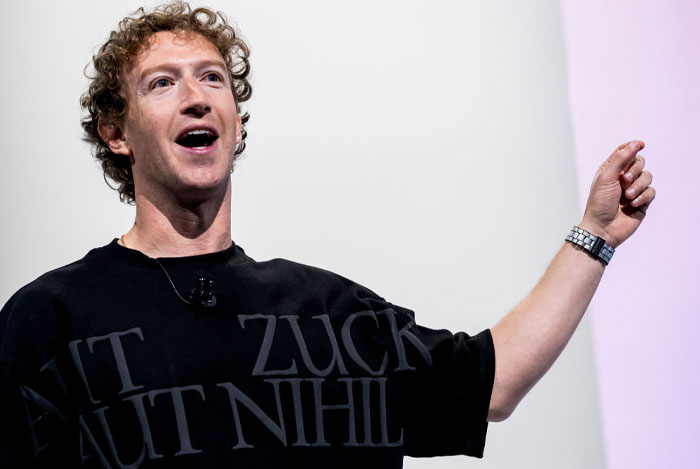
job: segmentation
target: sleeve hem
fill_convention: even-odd
[[[454,409],[454,417],[457,419],[452,421],[452,433],[444,434],[442,440],[436,447],[436,441],[415,443],[410,448],[406,448],[406,456],[421,458],[425,457],[463,455],[479,458],[483,458],[486,437],[488,426],[487,420],[495,375],[495,352],[490,328],[480,333],[467,339],[472,344],[468,347],[476,354],[472,376],[476,375],[477,379],[473,381],[471,385],[476,387],[476,391],[470,396],[466,395],[452,404],[460,407]],[[470,407],[474,410],[471,414],[467,411]],[[470,370],[460,370],[468,374]]]
[[[480,458],[483,458],[483,454],[488,426],[488,414],[495,376],[495,350],[490,329],[486,329],[473,338],[482,344],[480,345],[486,353],[480,354],[480,379],[483,391],[478,407],[482,410],[475,425],[479,427],[477,432],[478,438],[469,442],[464,454],[466,454]]]

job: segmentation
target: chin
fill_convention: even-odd
[[[193,169],[187,174],[183,175],[182,179],[183,185],[194,188],[207,189],[212,189],[219,188],[226,185],[230,179],[231,174],[228,167],[224,168],[216,168],[209,166],[207,167],[201,167]]]
[[[182,180],[177,190],[177,197],[183,201],[199,203],[205,202],[213,198],[223,198],[228,191],[230,182],[230,173],[226,172],[225,175],[219,175],[219,177],[205,177],[193,178]]]

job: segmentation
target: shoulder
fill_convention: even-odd
[[[22,287],[9,299],[0,311],[0,361],[6,364],[14,364],[20,356],[27,357],[34,357],[38,360],[44,360],[49,352],[50,347],[59,337],[68,335],[70,330],[66,307],[69,297],[82,294],[90,283],[104,274],[97,273],[106,270],[104,247],[91,250],[83,258],[45,273]],[[48,349],[43,353],[44,348]]]
[[[0,311],[0,339],[10,331],[36,327],[46,328],[52,326],[52,322],[57,321],[68,297],[75,295],[79,295],[90,287],[91,282],[99,281],[109,269],[105,250],[110,245],[90,250],[83,258],[45,273],[34,280],[25,285],[12,295]]]
[[[5,306],[11,306],[19,303],[34,302],[38,300],[61,296],[78,282],[83,281],[88,278],[94,278],[101,271],[105,271],[105,247],[91,249],[83,258],[47,272],[22,287],[10,298]]]
[[[367,306],[374,304],[379,305],[387,304],[386,300],[369,288],[358,282],[342,275],[326,269],[283,258],[277,258],[266,261],[255,263],[256,268],[272,288],[279,287],[280,291],[291,293],[295,296],[310,297],[323,297],[328,301],[344,303],[345,302],[359,302]]]
[[[364,290],[367,294],[378,297],[375,293],[362,285],[342,275],[323,268],[302,263],[292,260],[280,258],[276,258],[266,261],[257,263],[260,268],[267,271],[279,280],[287,282],[292,282],[299,286],[320,287],[325,287],[331,289],[343,289],[350,288]]]

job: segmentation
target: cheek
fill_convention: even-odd
[[[135,133],[140,142],[140,145],[144,148],[156,148],[159,146],[164,144],[166,140],[170,140],[167,133],[168,125],[167,116],[151,115],[143,115],[138,117],[140,123],[141,124],[134,128]]]

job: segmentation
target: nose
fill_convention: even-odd
[[[182,86],[183,102],[181,112],[184,114],[196,117],[202,117],[211,112],[212,108],[210,100],[212,98],[206,94],[198,84],[196,80],[192,79],[183,79]]]

